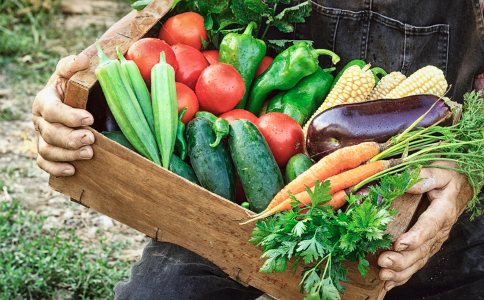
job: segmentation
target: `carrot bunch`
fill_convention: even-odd
[[[292,209],[291,202],[290,193],[296,197],[300,202],[307,204],[311,203],[310,196],[306,190],[306,186],[310,188],[314,191],[315,182],[329,180],[331,184],[331,190],[328,192],[333,194],[331,201],[328,202],[324,205],[332,205],[334,209],[340,209],[346,202],[346,194],[344,190],[355,185],[376,174],[394,166],[400,162],[400,160],[377,161],[366,164],[363,164],[381,152],[386,147],[375,142],[366,142],[360,144],[339,149],[325,157],[288,184],[277,194],[264,211],[253,216],[253,218],[243,224],[267,217],[281,211]]]

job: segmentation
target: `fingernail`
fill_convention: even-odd
[[[382,273],[382,274],[380,278],[382,280],[391,280],[392,278],[392,272],[390,271],[385,271],[383,272]]]
[[[86,135],[81,138],[81,143],[85,145],[89,145],[92,144],[92,141],[90,137]]]
[[[382,267],[386,268],[391,267],[393,262],[388,258],[384,258],[383,262],[379,265]]]
[[[388,286],[386,288],[387,291],[389,291],[395,286],[392,282],[391,284],[388,284]]]
[[[83,125],[91,125],[93,122],[91,117],[88,117],[83,119],[82,118],[81,123]]]
[[[73,170],[69,169],[65,169],[67,170],[62,171],[62,175],[65,176],[72,176],[74,174]]]
[[[399,252],[402,251],[406,250],[409,246],[408,244],[400,243],[398,247],[395,250]]]
[[[82,158],[86,159],[90,158],[90,155],[88,150],[86,149],[84,149],[79,152],[79,157]]]

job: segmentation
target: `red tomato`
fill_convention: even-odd
[[[176,56],[178,64],[178,68],[175,74],[175,81],[183,83],[193,90],[194,90],[198,79],[202,71],[209,66],[209,64],[202,53],[196,49],[190,46],[182,44],[175,44],[172,48]]]
[[[273,112],[264,115],[260,117],[255,124],[261,132],[265,138],[279,166],[284,167],[292,156],[302,152],[303,150],[304,133],[300,125],[293,118],[282,113]]]
[[[141,39],[134,43],[128,50],[126,55],[126,59],[134,61],[138,67],[142,76],[145,81],[149,81],[151,76],[151,71],[152,67],[160,61],[160,53],[164,51],[167,63],[171,65],[176,72],[178,65],[175,54],[169,45],[165,42],[155,38],[144,38],[146,39]]]
[[[254,78],[254,80],[259,76],[266,71],[271,64],[274,59],[274,58],[267,56],[265,56],[259,65],[256,71]]]
[[[196,85],[195,91],[199,101],[201,110],[210,112],[217,116],[230,110],[233,109],[242,98],[245,92],[245,85],[243,79],[235,68],[229,64],[221,63],[216,63],[208,67],[202,72]]]
[[[194,118],[195,114],[199,109],[199,103],[194,91],[184,84],[182,83],[176,82],[176,87],[178,107],[178,115],[185,106],[188,107],[182,119],[182,121],[185,125]]]
[[[255,124],[258,119],[255,115],[248,111],[243,109],[236,109],[229,111],[219,116],[219,118],[223,118],[228,121],[229,125],[233,121],[239,119],[246,119],[250,121]]]
[[[202,54],[203,54],[210,65],[214,64],[218,62],[219,62],[219,51],[217,50],[207,50],[202,52]]]
[[[192,12],[181,13],[168,19],[163,25],[159,34],[158,38],[164,40],[171,46],[179,43],[191,46],[198,50],[202,49],[202,36],[205,41],[208,41],[207,31],[204,26],[204,18],[199,14]]]

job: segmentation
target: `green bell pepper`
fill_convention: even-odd
[[[299,81],[295,87],[286,92],[281,92],[272,99],[268,107],[267,112],[279,112],[293,117],[302,127],[306,121],[322,103],[328,94],[334,78],[332,75],[326,72],[320,67],[318,67],[317,71]],[[278,96],[282,93],[282,97]]]
[[[257,39],[252,36],[252,29],[258,25],[254,22],[250,22],[243,34],[231,33],[227,34],[223,39],[220,45],[219,52],[219,62],[232,65],[240,74],[244,82],[246,87],[244,96],[236,106],[235,109],[244,109],[250,90],[251,85],[258,67],[265,55],[266,51],[266,45],[264,41]]]
[[[274,60],[268,69],[256,79],[252,87],[248,101],[246,105],[245,109],[255,114],[257,114],[269,94],[274,90],[288,90],[294,87],[302,78],[312,74],[318,70],[318,56],[323,54],[332,56],[332,63],[336,63],[340,60],[336,54],[328,50],[322,49],[315,50],[312,46],[303,41],[288,48],[279,54]]]
[[[218,118],[218,117],[209,112],[205,111],[198,111],[195,115],[196,118],[202,117],[208,120],[213,124]]]

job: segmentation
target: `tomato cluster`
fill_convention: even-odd
[[[220,63],[218,50],[203,50],[202,40],[208,40],[203,18],[196,13],[186,12],[169,18],[163,25],[157,38],[143,38],[132,45],[126,54],[126,58],[136,63],[144,80],[150,85],[151,70],[159,61],[161,51],[165,52],[167,63],[171,65],[175,72],[176,87],[179,113],[185,105],[188,108],[181,122],[186,124],[193,119],[197,111],[207,111],[226,120],[230,123],[234,120],[243,118],[253,122],[259,129],[266,139],[280,167],[284,167],[289,159],[294,155],[302,152],[304,135],[300,126],[294,119],[281,113],[268,113],[259,118],[246,110],[234,108],[246,92],[243,79],[235,68],[228,64]],[[273,58],[266,56],[260,64],[255,76],[256,77],[263,73],[272,63]]]

